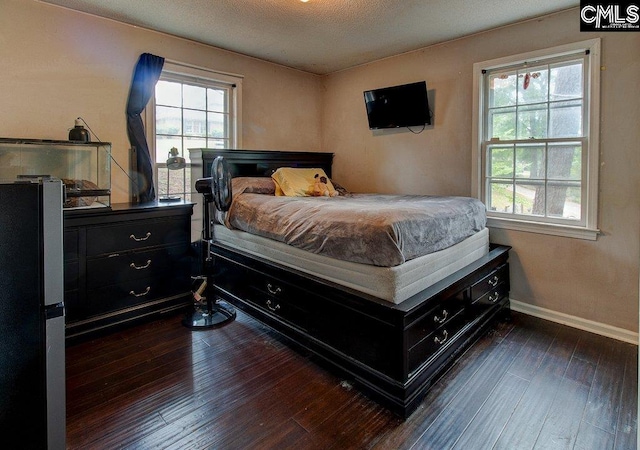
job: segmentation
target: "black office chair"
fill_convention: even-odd
[[[212,230],[210,214],[210,206],[214,201],[216,209],[223,212],[229,209],[232,199],[231,177],[227,163],[221,155],[214,159],[211,169],[211,177],[199,179],[195,182],[196,192],[203,194],[204,225],[202,245],[203,254],[202,261],[204,275],[194,277],[192,288],[194,299],[193,307],[185,316],[182,323],[189,328],[196,329],[219,327],[234,320],[236,316],[235,308],[225,301],[217,297],[214,292],[212,280],[214,265],[210,250],[212,238]]]

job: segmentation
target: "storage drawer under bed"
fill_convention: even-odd
[[[419,342],[408,349],[407,361],[409,374],[413,373],[414,370],[418,369],[428,356],[426,355],[435,355],[444,347],[448,345],[455,340],[455,336],[468,322],[468,317],[464,314],[464,310],[460,308],[445,324],[441,325],[426,336]]]
[[[406,333],[407,347],[411,348],[436,330],[447,324],[464,309],[466,300],[465,290],[463,290],[441,301],[432,309],[415,323],[408,328]]]
[[[490,273],[471,287],[470,292],[470,313],[475,314],[484,309],[489,308],[496,304],[506,296],[509,292],[509,271],[508,264],[505,264]]]
[[[505,264],[490,273],[471,287],[471,303],[473,303],[477,300],[482,297],[488,292],[497,288],[500,283],[508,283],[509,280],[508,265]]]
[[[308,316],[309,312],[307,306],[309,293],[280,280],[256,270],[249,269],[240,265],[234,264],[219,258],[216,262],[216,285],[232,292],[263,312],[281,320],[284,320],[303,330],[308,330]]]

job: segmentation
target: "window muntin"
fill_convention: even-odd
[[[162,75],[156,86],[154,108],[154,126],[155,132],[154,141],[157,176],[158,194],[160,198],[168,195],[178,196],[190,202],[192,189],[189,153],[188,148],[234,148],[233,84],[203,80],[171,73]],[[186,159],[187,167],[183,170],[167,170],[166,161],[172,147],[178,148],[178,154]]]
[[[579,222],[583,219],[582,199],[584,195],[583,184],[582,141],[564,141],[558,142],[497,144],[488,144],[487,149],[488,160],[486,181],[487,185],[487,207],[490,212],[508,214],[532,216],[538,218]]]
[[[486,89],[488,93],[487,112],[489,118],[487,132],[487,137],[508,140],[516,139],[578,137],[583,135],[584,105],[585,92],[584,88],[585,58],[557,63],[529,67],[525,64],[517,70],[493,70],[486,75],[487,84]]]
[[[586,226],[587,171],[589,166],[586,162],[589,144],[588,135],[588,96],[589,54],[583,51],[559,57],[538,58],[535,63],[522,63],[483,70],[483,91],[485,95],[481,146],[484,170],[482,195],[488,209],[489,216],[574,226]]]
[[[191,147],[228,148],[232,137],[230,122],[231,109],[230,104],[231,86],[205,87],[171,79],[165,79],[161,78],[156,85],[155,109],[156,163],[162,163],[166,161],[166,154],[162,151],[166,146],[167,152],[172,146],[180,149],[180,154],[188,160],[189,156],[186,150]]]

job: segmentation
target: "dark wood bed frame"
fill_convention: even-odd
[[[276,330],[326,363],[341,376],[353,381],[365,393],[406,419],[418,406],[429,388],[491,325],[494,320],[509,315],[509,289],[508,246],[492,246],[487,255],[397,305],[345,287],[242,252],[216,241],[214,236],[210,248],[213,259],[213,288],[220,297]],[[322,167],[331,178],[332,153],[197,149],[190,155],[197,172],[201,161],[202,176],[209,176],[213,159],[220,155],[226,159],[233,176],[268,176],[279,167]]]

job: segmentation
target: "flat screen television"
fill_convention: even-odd
[[[368,121],[370,129],[379,129],[431,125],[431,118],[425,81],[371,90],[364,91],[364,97]]]

